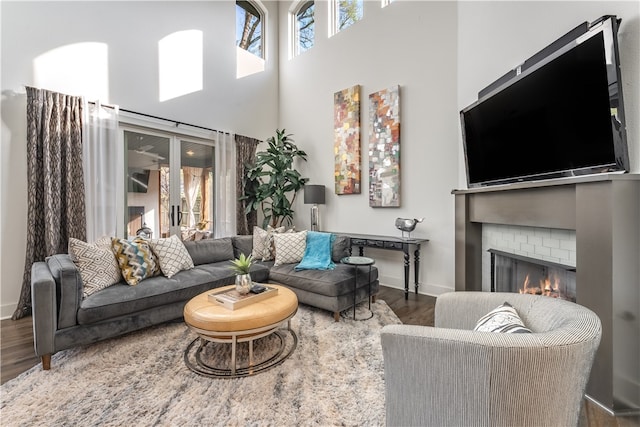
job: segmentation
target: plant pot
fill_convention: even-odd
[[[250,291],[252,284],[252,282],[250,274],[244,274],[240,275],[236,275],[235,284],[235,290],[241,294],[246,294]]]

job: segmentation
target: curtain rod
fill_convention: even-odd
[[[169,122],[175,123],[176,127],[183,125],[196,128],[214,132],[220,132],[214,129],[201,126],[178,121],[165,118],[153,115],[138,112],[122,108],[119,108],[119,111],[134,114],[141,116]],[[102,106],[110,108],[115,108],[113,105],[101,104]],[[88,101],[88,103],[96,105],[96,102],[92,101]],[[221,132],[227,134],[231,134],[228,132]]]

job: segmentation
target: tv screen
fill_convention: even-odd
[[[150,170],[146,169],[144,170],[140,170],[128,169],[128,192],[141,193],[146,193],[148,189],[148,185],[150,173]]]
[[[617,48],[617,23],[614,17],[608,17],[588,27],[586,32],[487,94],[460,112],[461,117],[468,183],[470,187],[598,173],[628,171],[629,167]]]

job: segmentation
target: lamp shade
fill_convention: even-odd
[[[304,185],[304,204],[325,204],[325,185]]]

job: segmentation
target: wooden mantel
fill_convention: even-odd
[[[454,191],[455,201],[455,290],[482,291],[482,223],[576,230],[576,302],[591,309],[599,315],[603,329],[602,340],[595,360],[587,390],[588,396],[609,411],[618,414],[640,410],[640,392],[631,392],[633,402],[628,399],[630,384],[640,385],[640,366],[620,366],[620,360],[640,360],[640,240],[640,174],[605,174],[572,178]],[[624,375],[622,379],[614,378],[615,374]]]

